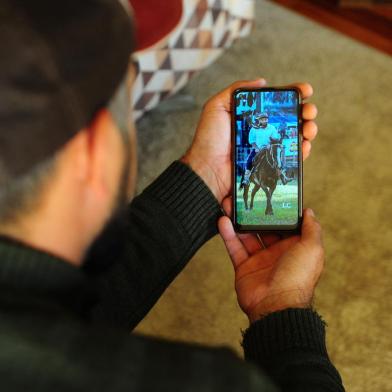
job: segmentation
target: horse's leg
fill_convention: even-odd
[[[257,192],[260,188],[260,186],[258,185],[254,185],[251,195],[250,210],[252,210],[253,209],[254,201],[255,196]]]
[[[248,198],[249,184],[248,184],[244,186],[244,192],[243,197],[245,206],[245,210],[248,210],[248,202],[247,204]]]
[[[271,198],[272,196],[270,191],[269,189],[266,195],[267,197],[267,203],[265,213],[267,215],[273,215],[273,211],[272,207]]]
[[[267,186],[263,185],[261,185],[261,187],[264,192],[266,196],[267,202],[267,206],[265,211],[265,215],[268,215],[268,204],[269,192],[269,188]]]
[[[277,184],[276,180],[269,188],[269,190],[267,196],[267,202],[266,211],[266,215],[273,215],[272,200],[272,196],[276,188],[276,182]]]

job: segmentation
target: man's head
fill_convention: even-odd
[[[259,113],[261,112],[256,112],[254,115],[254,122],[258,128],[266,128],[268,124],[268,114],[265,112]]]
[[[52,251],[73,261],[77,258],[100,231],[119,203],[130,197],[132,185],[130,179],[135,171],[135,165],[131,165],[131,159],[135,160],[135,137],[130,121],[129,91],[135,71],[128,63],[134,44],[133,32],[129,15],[118,0],[96,0],[57,2],[42,0],[31,2],[8,0],[3,2],[0,11],[0,55],[2,59],[0,67],[0,143],[0,232]],[[64,235],[63,245],[73,242],[74,251],[57,251],[61,227]],[[45,232],[49,245],[41,241]]]

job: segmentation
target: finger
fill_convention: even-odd
[[[251,255],[255,253],[264,248],[255,234],[249,233],[245,233],[247,234],[238,234],[238,236],[246,249],[249,255]]]
[[[229,254],[232,261],[235,269],[245,261],[249,258],[249,254],[241,241],[235,232],[231,221],[228,217],[224,216],[218,220],[218,228],[221,235],[224,241]]]
[[[324,263],[324,251],[322,237],[322,229],[320,224],[316,218],[312,209],[306,209],[304,212],[301,241],[304,244],[308,254],[310,257],[304,258],[304,262],[315,271],[315,278],[317,278],[314,284],[316,284],[320,276],[323,269]]]
[[[276,242],[267,249],[267,251],[270,251],[274,253],[276,252],[280,254],[288,250],[290,247],[299,242],[300,238],[300,236],[299,235],[295,235],[290,237],[289,237]]]
[[[224,199],[222,203],[222,207],[226,215],[227,216],[231,217],[232,215],[232,197],[228,197]]]
[[[230,113],[231,110],[231,98],[234,91],[240,88],[255,88],[262,87],[266,85],[266,80],[262,78],[260,78],[253,80],[246,80],[238,81],[232,84],[208,100],[205,105],[206,108],[222,108]]]
[[[299,89],[301,97],[305,100],[305,99],[310,98],[313,94],[313,87],[308,83],[297,82],[284,87],[294,87]]]
[[[249,255],[251,255],[264,248],[267,247],[280,239],[279,235],[270,235],[262,237],[262,244],[255,234],[249,233],[244,234],[239,234],[238,236],[246,249]],[[232,197],[226,197],[222,203],[222,207],[227,217],[232,217]]]
[[[302,115],[303,119],[308,120],[314,120],[317,116],[318,111],[316,105],[315,105],[311,103],[304,103],[302,107]]]
[[[317,135],[318,131],[318,127],[316,123],[313,121],[305,121],[303,124],[303,134],[304,138],[310,141],[314,140]]]
[[[268,247],[272,245],[282,239],[281,238],[279,235],[275,234],[271,234],[269,235],[265,235],[261,236],[261,235],[259,236],[261,240],[265,246],[266,247]]]
[[[303,161],[304,161],[309,157],[311,150],[311,144],[308,140],[304,140],[302,144],[302,149]]]
[[[322,245],[322,231],[320,223],[317,220],[313,211],[309,208],[304,210],[304,214],[302,226],[302,239],[304,242],[308,242],[315,245]]]
[[[260,250],[262,247],[257,237],[253,234],[249,233],[250,234],[239,234],[238,236],[247,251],[250,255]],[[222,205],[223,209],[226,214],[226,216],[231,217],[232,215],[232,197],[228,197],[223,200]]]

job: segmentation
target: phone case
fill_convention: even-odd
[[[303,176],[302,153],[302,116],[301,111],[302,105],[300,91],[294,87],[270,87],[266,88],[246,89],[239,88],[232,94],[232,179],[233,187],[232,198],[233,224],[236,231],[243,233],[275,233],[283,235],[291,235],[301,231],[303,207]],[[285,186],[278,162],[280,157],[281,168],[283,159],[287,162],[288,156],[285,147],[288,141],[297,140],[297,152],[295,161],[290,157],[296,166],[292,168],[296,182],[295,188],[290,184],[290,188],[297,197],[294,206],[291,200],[285,204]],[[289,139],[276,129],[272,119],[283,118],[293,118],[297,119],[295,127],[293,122],[286,124],[286,128],[290,130],[293,135],[296,131],[296,138]],[[295,224],[284,224],[282,219],[276,219],[274,214],[281,215],[283,208],[296,210]],[[265,143],[267,137],[263,132],[270,136],[270,143],[259,148],[261,141]],[[241,135],[237,131],[239,118],[242,122]],[[248,222],[259,221],[263,224],[243,224]],[[297,104],[293,105],[290,100],[294,101],[294,95],[297,99]],[[278,199],[281,206],[279,211],[276,203]],[[243,173],[239,184],[239,171]],[[272,100],[267,107],[267,97]],[[295,108],[295,116],[290,112]],[[237,157],[242,156],[241,164]],[[240,135],[242,142],[237,142]],[[251,139],[256,141],[251,146]],[[294,219],[292,211],[290,219]],[[276,141],[279,134],[280,142]],[[262,207],[264,214],[259,211]],[[249,178],[244,177],[249,174]]]

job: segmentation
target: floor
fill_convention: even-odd
[[[329,354],[342,376],[347,392],[373,391],[388,392],[392,390],[391,370],[392,366],[391,313],[392,239],[392,175],[390,161],[392,148],[391,89],[386,87],[392,85],[392,57],[337,32],[273,2],[257,0],[255,29],[249,38],[240,40],[212,65],[194,77],[181,94],[194,99],[194,105],[178,106],[178,96],[171,98],[143,117],[138,124],[140,168],[139,192],[174,160],[179,158],[190,144],[204,101],[235,80],[248,79],[264,76],[272,87],[306,79],[314,85],[315,94],[312,99],[318,106],[319,135],[313,144],[311,157],[304,164],[304,205],[314,209],[323,226],[326,252],[326,266],[315,295],[315,306],[328,323],[327,340]],[[241,330],[247,326],[247,320],[237,305],[233,284],[233,269],[221,239],[217,236],[201,248],[136,330],[140,333],[171,339],[217,346],[225,345],[241,355]]]
[[[272,1],[289,9],[293,10],[329,27],[331,27],[347,35],[388,54],[392,56],[392,4],[375,4],[364,7],[339,7],[336,0],[272,0]]]

